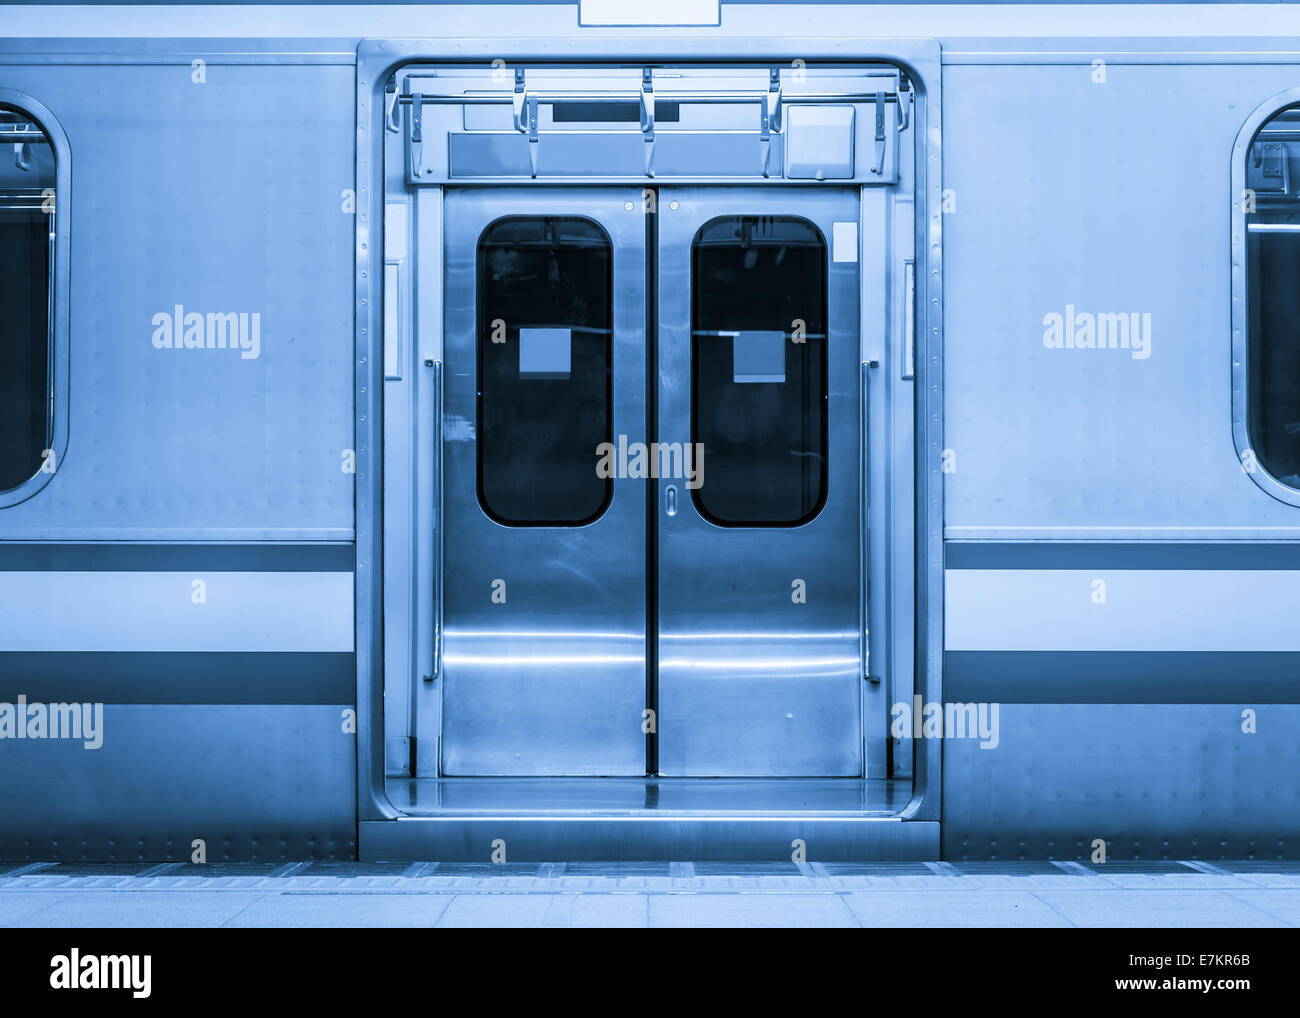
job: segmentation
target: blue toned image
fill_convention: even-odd
[[[99,926],[925,927],[1278,928],[1300,925],[1300,16],[1296,3],[654,0],[62,4],[0,3],[0,926],[83,930]],[[1114,937],[1115,965],[1032,940],[1021,955],[991,939],[968,955],[1020,959],[1056,988],[1154,975],[1157,943]],[[70,990],[107,964],[91,941],[56,944],[40,962]],[[1154,978],[1234,980],[1239,972],[1172,959]],[[918,969],[898,985],[958,984]],[[361,956],[312,970],[368,972]]]

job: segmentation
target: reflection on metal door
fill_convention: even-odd
[[[647,226],[641,191],[588,187],[548,193],[503,188],[453,191],[446,195],[445,560],[442,766],[448,775],[640,775],[653,768],[642,729],[642,710],[655,705],[659,774],[697,776],[857,776],[862,774],[859,482],[857,195],[849,190],[664,188],[657,200],[657,336],[646,336]],[[657,429],[650,443],[646,406],[653,391]],[[647,646],[647,598],[658,635]],[[601,470],[602,447],[613,451],[611,469]],[[658,368],[647,378],[647,352]]]
[[[659,771],[666,775],[856,776],[862,773],[860,613],[857,194],[843,190],[663,188],[659,195],[659,363],[658,440],[672,449],[679,442],[703,468],[694,478],[661,477],[658,528],[658,677]]]
[[[644,325],[645,229],[639,190],[578,188],[552,193],[502,188],[449,192],[445,199],[446,275],[444,445],[443,773],[451,775],[635,775],[644,774],[645,636],[645,481],[597,471],[598,447],[641,438],[645,425]]]

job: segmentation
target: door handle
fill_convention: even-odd
[[[870,451],[871,433],[870,396],[872,368],[878,366],[878,361],[861,362],[860,371],[860,435],[861,455],[859,461],[859,555],[858,560],[859,576],[860,650],[863,680],[873,681],[870,665],[871,637],[870,571],[871,567],[870,541],[871,465]]]
[[[433,635],[431,679],[435,681],[441,677],[442,661],[444,581],[443,573],[444,557],[443,553],[445,524],[444,511],[443,416],[443,362],[435,359],[432,363],[432,386],[434,422],[433,446],[434,452],[434,490],[435,538],[433,550]]]
[[[916,305],[915,261],[911,259],[904,261],[904,342],[902,376],[904,380],[914,379],[915,371]]]
[[[665,489],[665,514],[671,517],[677,515],[677,489],[675,485],[668,485]]]

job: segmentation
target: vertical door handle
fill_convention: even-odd
[[[441,359],[431,362],[434,424],[433,444],[434,462],[434,480],[433,509],[435,516],[435,538],[433,550],[433,637],[431,678],[436,681],[441,676],[442,658],[444,581],[443,572],[444,558],[443,551],[445,527],[444,508],[443,441],[443,365]]]
[[[676,515],[677,511],[677,490],[675,485],[668,485],[665,489],[665,511],[667,515],[671,517]]]
[[[903,363],[901,377],[906,380],[914,378],[915,370],[916,314],[916,295],[915,262],[910,259],[904,262],[904,306]]]
[[[870,549],[871,460],[870,456],[871,428],[870,402],[871,370],[878,362],[862,362],[860,369],[861,414],[860,421],[861,456],[859,462],[860,479],[859,488],[859,540],[860,544],[858,565],[860,572],[859,606],[861,618],[860,649],[863,680],[874,681],[870,670],[871,636],[870,572],[872,563]]]

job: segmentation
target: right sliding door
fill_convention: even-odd
[[[688,776],[859,776],[863,775],[862,697],[861,408],[859,403],[858,198],[856,190],[770,187],[661,188],[658,197],[658,375],[656,422],[661,464],[654,519],[658,616],[656,685],[659,774]],[[672,469],[679,448],[683,470]]]

